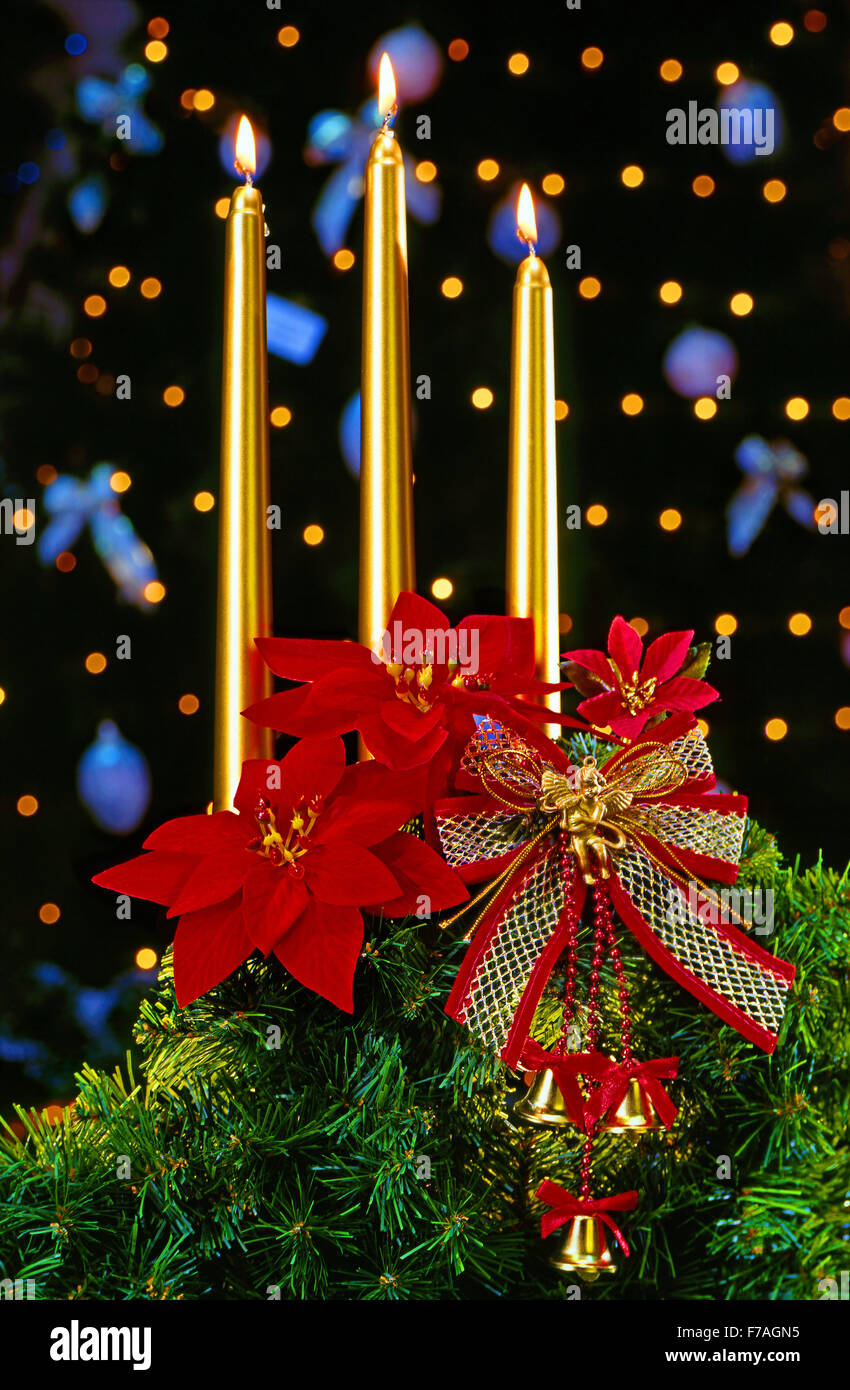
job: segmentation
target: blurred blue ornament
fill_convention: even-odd
[[[123,599],[146,611],[153,606],[144,593],[146,586],[157,577],[155,563],[150,549],[136,534],[131,521],[122,513],[118,499],[110,484],[114,469],[111,464],[103,463],[93,467],[88,480],[82,481],[68,475],[60,475],[45,488],[43,499],[44,507],[51,519],[39,537],[37,552],[42,564],[54,563],[58,555],[72,546],[87,523],[90,527],[94,546]]]
[[[717,99],[717,111],[724,109],[740,112],[739,117],[730,119],[730,130],[733,135],[737,133],[756,135],[758,139],[720,144],[724,154],[732,163],[741,164],[762,159],[779,151],[784,139],[784,119],[776,96],[766,85],[742,79],[722,90]],[[763,147],[764,153],[758,154],[758,146]],[[724,131],[721,124],[721,138]]]
[[[78,230],[87,234],[97,229],[105,213],[108,193],[105,182],[100,175],[92,175],[74,186],[68,194],[68,207],[71,218]]]
[[[241,115],[237,113],[231,117],[220,136],[218,149],[220,162],[232,180],[238,176],[234,166],[236,134]],[[269,165],[272,155],[272,145],[267,135],[255,122],[251,121],[255,144],[256,164],[255,177],[258,182]]]
[[[85,52],[88,46],[88,42],[85,36],[79,33],[72,33],[66,38],[64,46],[67,53],[72,56],[78,56]]]
[[[267,342],[269,353],[299,365],[306,365],[314,358],[327,329],[327,321],[321,316],[308,308],[268,292],[267,297]]]
[[[63,131],[59,129],[50,129],[45,136],[45,144],[47,148],[53,151],[57,151],[63,149],[66,144],[66,137]]]
[[[115,83],[94,75],[88,75],[80,79],[76,88],[77,107],[83,119],[91,123],[100,125],[105,134],[114,139],[119,132],[118,117],[127,118],[126,132],[120,143],[133,154],[157,154],[164,144],[162,134],[144,113],[139,102],[151,83],[150,74],[142,65],[133,63],[124,68]]]
[[[735,453],[735,460],[745,475],[744,480],[729,502],[727,509],[729,551],[736,556],[744,554],[762,529],[777,500],[781,500],[790,516],[808,529],[814,529],[814,499],[806,490],[795,485],[808,471],[808,461],[785,439],[769,443],[760,436],[750,435],[740,442]]]
[[[80,800],[101,828],[116,834],[127,834],[136,828],[144,816],[150,802],[151,780],[147,761],[139,750],[124,740],[114,722],[104,719],[98,726],[96,740],[81,757],[77,770],[77,790]]]
[[[376,97],[372,97],[362,105],[355,117],[334,109],[321,111],[309,121],[304,159],[311,165],[339,164],[325,185],[314,209],[312,223],[323,252],[330,258],[344,245],[353,214],[363,193],[365,168],[371,146],[381,123]],[[377,69],[382,52],[388,52],[395,71],[400,102],[422,99],[437,87],[442,71],[442,55],[434,40],[417,25],[411,24],[390,32],[378,40],[371,51],[369,62],[377,86]],[[415,162],[404,155],[407,207],[412,217],[424,225],[432,225],[440,215],[441,192],[435,183],[420,183],[414,175]]]
[[[679,334],[668,347],[663,360],[663,373],[669,385],[680,395],[693,399],[703,396],[716,396],[719,376],[734,378],[738,367],[737,351],[731,340],[722,333],[700,327],[689,327]]]
[[[516,265],[528,255],[528,247],[517,236],[517,207],[521,184],[517,183],[492,212],[487,233],[489,245],[497,256]],[[557,245],[561,236],[561,223],[557,212],[539,196],[534,195],[534,204],[538,235],[536,250],[538,255],[545,258]]]
[[[19,167],[17,171],[17,177],[22,183],[29,184],[35,183],[39,177],[40,173],[39,166],[32,161],[25,161]]]
[[[400,103],[422,100],[433,92],[439,83],[443,67],[442,51],[436,42],[417,24],[409,24],[384,34],[373,46],[368,57],[368,72],[376,88],[381,55],[386,51],[392,63]]]
[[[353,476],[359,478],[361,461],[360,455],[361,447],[361,397],[358,391],[348,400],[341,414],[339,428],[339,438],[340,446],[346,465]]]

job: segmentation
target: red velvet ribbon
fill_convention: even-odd
[[[528,1070],[539,1073],[547,1069],[552,1071],[562,1095],[570,1117],[577,1126],[584,1131],[585,1127],[585,1110],[583,1098],[575,1076],[582,1070],[577,1064],[582,1054],[571,1054],[561,1055],[547,1051],[536,1040],[529,1038],[525,1042],[521,1056],[520,1064]]]
[[[678,1112],[676,1107],[660,1083],[660,1079],[673,1079],[677,1074],[679,1058],[673,1057],[619,1064],[600,1054],[588,1054],[581,1073],[598,1079],[601,1084],[591,1098],[586,1110],[587,1118],[597,1122],[611,1110],[617,1108],[626,1094],[630,1080],[636,1079],[641,1083],[666,1129],[670,1128]]]
[[[552,1209],[541,1216],[541,1233],[544,1238],[576,1216],[593,1216],[609,1228],[626,1257],[631,1253],[622,1233],[608,1212],[613,1211],[625,1211],[635,1209],[639,1194],[634,1190],[599,1199],[584,1199],[576,1197],[557,1184],[547,1179],[540,1184],[536,1196]]]

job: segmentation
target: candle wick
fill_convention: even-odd
[[[234,168],[239,175],[244,177],[246,186],[250,187],[253,186],[253,175],[251,171],[244,168],[238,160],[234,160]]]
[[[381,135],[394,135],[392,127],[393,126],[399,110],[398,103],[394,103],[384,117],[381,128]]]
[[[518,238],[526,247],[530,256],[536,257],[536,242],[525,236],[521,230],[517,229],[517,234]]]

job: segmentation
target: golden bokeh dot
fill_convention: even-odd
[[[701,733],[703,738],[707,738],[710,731],[710,725],[703,717],[697,717],[697,726]]]
[[[67,551],[63,551],[56,557],[55,566],[60,573],[70,573],[75,569],[77,561],[72,552]]]
[[[586,508],[585,519],[589,525],[596,527],[604,525],[608,519],[609,514],[608,509],[602,504],[592,504]]]
[[[799,421],[804,419],[808,416],[810,408],[808,401],[802,397],[792,397],[785,404],[785,412],[788,418],[795,421]]]
[[[194,714],[198,711],[200,704],[198,697],[192,693],[185,693],[178,699],[178,708],[181,713],[188,716]]]
[[[205,513],[213,509],[215,502],[215,497],[209,490],[201,490],[193,497],[193,506],[198,512]]]
[[[147,29],[148,35],[152,38],[164,39],[169,32],[170,26],[168,21],[162,17],[154,17],[148,22]]]
[[[438,577],[431,583],[431,591],[433,596],[441,601],[449,598],[453,592],[453,583],[448,577]]]
[[[820,527],[831,528],[837,520],[838,515],[837,508],[831,500],[825,499],[815,505],[813,512],[813,518],[815,523]]]
[[[770,41],[775,45],[781,47],[786,46],[791,43],[794,37],[794,30],[791,24],[785,21],[778,21],[771,25],[769,32]]]
[[[41,905],[38,915],[41,922],[48,925],[51,925],[58,921],[61,915],[60,909],[57,904],[50,902],[46,902]]]
[[[325,537],[324,529],[319,524],[309,524],[304,530],[302,534],[302,538],[307,545],[313,547],[317,546],[322,543]]]
[[[482,410],[487,409],[493,404],[494,398],[494,394],[490,388],[482,386],[474,389],[471,396],[471,402],[476,409]]]
[[[752,296],[746,292],[736,292],[731,297],[729,303],[730,310],[737,316],[746,316],[751,312],[754,306],[754,301]]]
[[[676,508],[665,508],[659,516],[659,524],[662,529],[669,532],[679,529],[682,524],[682,515]]]
[[[842,133],[850,130],[850,107],[845,106],[837,109],[832,118],[835,128]]]
[[[16,805],[17,813],[24,817],[31,817],[37,812],[39,805],[37,798],[35,796],[26,794],[18,798]]]
[[[214,209],[215,215],[219,218],[223,220],[227,218],[230,206],[230,198],[223,196],[215,202]]]
[[[701,198],[711,196],[715,189],[715,181],[710,175],[697,175],[692,182],[692,190],[695,195]]]
[[[286,25],[280,29],[277,36],[277,40],[280,45],[286,48],[294,47],[298,42],[300,38],[299,30],[294,25]]]
[[[623,168],[620,175],[622,183],[627,187],[632,188],[640,186],[643,183],[645,176],[643,169],[639,166],[635,165],[628,165]]]
[[[827,16],[822,10],[816,9],[809,9],[804,15],[804,26],[808,32],[817,33],[822,32],[827,24]]]
[[[156,580],[151,580],[145,585],[143,591],[143,595],[148,602],[153,603],[161,602],[165,596],[166,592],[165,586],[161,582]]]
[[[516,52],[509,57],[507,66],[510,72],[514,75],[522,75],[526,73],[530,66],[530,61],[527,55],[521,52]]]
[[[38,469],[36,473],[37,481],[45,487],[57,479],[58,473],[55,467],[49,464],[43,464]]]
[[[6,697],[6,693],[4,688],[0,687],[0,705],[4,704]]]
[[[840,611],[838,617],[839,625],[846,630],[850,630],[850,606],[845,606]]]
[[[479,179],[486,182],[491,181],[498,177],[500,170],[500,166],[496,160],[488,157],[480,160],[476,168],[476,173]]]
[[[152,970],[156,965],[158,961],[158,957],[157,953],[154,949],[147,947],[143,947],[138,950],[135,955],[135,963],[139,969],[147,971]]]
[[[464,38],[455,38],[448,44],[447,51],[448,55],[451,60],[457,62],[463,61],[468,55],[469,51],[469,44]]]
[[[73,340],[70,346],[70,353],[75,359],[79,359],[88,357],[92,350],[92,345],[91,341],[85,338],[78,338]]]
[[[850,418],[850,397],[842,396],[834,400],[831,407],[834,418],[841,421],[845,421]]]
[[[77,370],[76,376],[81,383],[90,384],[98,379],[98,369],[93,363],[83,363]]]
[[[147,277],[140,283],[140,293],[147,299],[152,299],[158,297],[162,289],[162,283],[155,277]]]
[[[785,184],[781,179],[774,178],[765,182],[762,191],[764,198],[770,203],[774,204],[783,200],[786,195],[787,189]]]
[[[835,723],[838,728],[843,731],[850,730],[850,706],[843,706],[838,709],[835,714]]]
[[[85,669],[92,674],[100,674],[105,670],[107,663],[106,656],[100,652],[91,652],[85,659]]]
[[[722,613],[717,616],[714,624],[715,630],[719,635],[730,636],[736,632],[738,627],[738,622],[736,617],[730,613]]]
[[[454,299],[460,296],[463,291],[463,282],[459,277],[453,276],[449,276],[442,281],[441,288],[441,292],[443,296],[449,299]]]
[[[128,268],[122,265],[116,265],[111,268],[108,274],[108,280],[111,285],[116,288],[123,288],[128,284],[131,278],[131,274]]]
[[[570,614],[566,613],[559,613],[559,634],[567,634],[573,628],[573,620]]]
[[[174,384],[168,386],[163,392],[163,400],[166,405],[170,407],[177,407],[181,405],[185,398],[185,391],[178,385]]]
[[[563,176],[557,173],[549,173],[542,178],[541,185],[542,191],[549,196],[557,196],[563,193],[566,185]]]
[[[599,68],[603,64],[604,55],[601,49],[595,46],[591,46],[582,51],[581,57],[581,62],[583,67],[588,70],[594,70]]]
[[[601,291],[601,283],[598,278],[591,276],[586,276],[579,282],[578,289],[580,296],[585,299],[592,299],[598,296]]]
[[[131,477],[126,471],[120,470],[116,470],[110,477],[110,487],[112,491],[118,494],[126,492],[130,487],[132,483]]]
[[[672,305],[677,303],[681,300],[683,292],[681,284],[673,280],[662,283],[658,291],[661,302],[668,305]]]
[[[663,80],[670,83],[677,81],[682,75],[683,69],[681,62],[676,59],[666,59],[661,64],[659,70],[660,75]]]
[[[706,421],[712,419],[717,413],[717,403],[715,399],[707,396],[703,396],[696,399],[693,406],[694,413],[699,420]]]
[[[144,51],[145,56],[149,62],[156,63],[162,62],[166,58],[168,50],[166,44],[159,40],[153,40],[146,44]]]
[[[642,638],[646,636],[649,630],[649,624],[647,620],[640,616],[636,616],[629,619],[629,624],[638,635]]]
[[[187,110],[193,109],[194,103],[194,98],[196,94],[196,89],[185,89],[181,94],[180,99],[180,103],[183,108]]]
[[[355,263],[355,255],[353,251],[348,248],[340,248],[334,253],[333,262],[335,268],[341,271],[346,271],[352,268]]]
[[[804,636],[811,632],[813,626],[811,616],[804,612],[796,612],[789,617],[788,622],[789,631],[796,636]]]
[[[731,85],[737,81],[740,75],[740,71],[738,67],[734,62],[728,61],[724,61],[719,64],[715,71],[716,80],[722,85],[726,86]]]
[[[212,109],[215,103],[215,98],[214,94],[211,90],[204,88],[200,88],[194,94],[192,104],[196,111],[204,112]]]
[[[86,315],[93,318],[102,316],[106,311],[107,306],[106,301],[101,295],[93,294],[84,299],[83,308]]]
[[[287,405],[278,405],[273,408],[270,414],[270,422],[273,427],[278,428],[284,428],[292,421],[292,411]]]
[[[771,741],[778,741],[784,738],[788,732],[788,724],[782,717],[772,717],[765,722],[764,730],[765,736]]]
[[[638,393],[627,393],[622,399],[620,403],[623,413],[629,416],[635,416],[641,413],[644,407],[644,400]]]
[[[437,166],[432,160],[423,160],[416,164],[414,172],[416,179],[422,183],[429,183],[433,181],[437,174]]]
[[[20,507],[13,513],[12,524],[15,530],[20,533],[28,531],[35,525],[35,514],[27,507]]]
[[[555,402],[555,419],[559,422],[569,417],[569,406],[568,402],[559,398]]]

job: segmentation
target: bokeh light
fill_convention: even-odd
[[[796,636],[804,636],[811,632],[813,626],[811,616],[804,612],[796,612],[789,617],[788,622],[789,631]]]
[[[33,795],[25,794],[18,798],[16,805],[17,813],[26,818],[33,816],[38,811],[39,805],[37,798]]]
[[[636,416],[643,410],[644,406],[643,398],[638,393],[626,393],[620,402],[623,413],[629,416]]]
[[[453,592],[453,583],[448,577],[438,577],[432,583],[431,588],[432,596],[439,600],[445,600],[449,598]]]
[[[682,76],[683,68],[681,63],[676,59],[666,59],[660,64],[659,72],[662,79],[666,82],[671,83],[676,81]]]
[[[193,501],[193,506],[198,512],[205,513],[213,509],[215,502],[215,498],[213,494],[205,489],[195,494]]]
[[[530,61],[527,55],[520,52],[511,55],[508,61],[508,70],[514,75],[522,75],[526,73],[530,66]]]
[[[112,491],[118,494],[124,493],[131,487],[132,481],[131,476],[125,470],[115,470],[110,477],[109,484]]]
[[[730,636],[736,632],[738,627],[738,620],[732,613],[722,613],[717,616],[714,624],[715,630],[719,635]]]
[[[640,166],[634,165],[628,165],[623,168],[620,175],[622,183],[627,187],[635,188],[641,185],[644,181],[645,175],[643,170]]]
[[[292,411],[288,406],[282,405],[278,405],[273,408],[270,414],[270,422],[272,426],[279,429],[284,428],[292,421]]]
[[[790,23],[783,21],[778,21],[771,25],[769,32],[770,41],[775,45],[779,47],[786,46],[791,43],[794,37],[794,29]]]
[[[278,31],[277,40],[282,47],[289,48],[294,47],[298,42],[300,38],[300,32],[294,25],[285,25]]]
[[[788,724],[783,718],[777,717],[772,717],[766,721],[764,728],[765,736],[771,741],[780,741],[788,734]]]
[[[155,277],[147,277],[140,283],[140,292],[145,299],[152,299],[158,297],[162,289],[162,283]]]
[[[752,310],[754,306],[754,302],[753,298],[749,293],[743,292],[736,292],[730,299],[729,306],[732,313],[740,317],[748,315]]]
[[[604,55],[601,49],[595,46],[591,46],[582,51],[581,57],[581,62],[583,67],[588,70],[597,70],[602,64],[604,59]]]
[[[449,42],[447,49],[447,54],[452,61],[459,62],[464,60],[469,55],[469,44],[464,38],[456,38]]]
[[[658,292],[661,302],[668,305],[672,305],[677,303],[681,300],[683,293],[682,285],[677,282],[672,280],[663,283],[660,287]]]
[[[487,387],[482,386],[474,389],[471,396],[472,403],[475,408],[481,410],[488,409],[493,403],[494,399],[494,395],[491,389]]]
[[[804,419],[808,416],[810,408],[808,401],[802,397],[791,397],[785,404],[785,412],[788,418],[794,421],[800,421]]]
[[[188,716],[195,714],[198,710],[200,706],[200,702],[197,696],[191,692],[181,695],[178,701],[178,708],[181,714]]]
[[[479,161],[476,169],[476,173],[479,179],[486,182],[492,181],[499,175],[500,167],[497,161],[492,158],[485,158]]]
[[[698,398],[694,401],[693,408],[695,416],[702,421],[706,421],[715,417],[718,409],[716,400],[708,396],[703,396]]]
[[[341,248],[333,254],[333,263],[336,268],[341,271],[346,271],[352,268],[355,263],[355,255],[353,251],[348,248]]]
[[[166,405],[173,408],[181,405],[185,398],[185,391],[178,385],[174,384],[168,386],[163,392],[163,400]]]
[[[662,529],[669,532],[675,531],[681,527],[683,518],[681,513],[676,508],[666,508],[659,515],[659,524]]]
[[[609,514],[607,508],[602,504],[595,503],[587,507],[585,514],[585,519],[588,525],[596,527],[604,525],[608,519]]]
[[[105,670],[107,663],[107,659],[103,653],[95,651],[86,656],[84,665],[86,670],[91,674],[100,674]]]
[[[787,189],[785,184],[782,180],[774,178],[767,181],[764,185],[762,191],[765,200],[772,204],[782,201],[786,195]]]
[[[320,545],[323,541],[325,537],[324,529],[318,524],[309,524],[304,530],[302,534],[302,538],[307,545],[313,547]]]
[[[83,309],[86,315],[93,318],[102,316],[106,311],[107,306],[104,297],[95,293],[86,298],[83,304]]]
[[[601,283],[598,278],[591,276],[586,276],[579,282],[578,289],[580,296],[585,299],[594,299],[601,293]]]
[[[454,299],[460,296],[463,291],[463,282],[459,277],[453,276],[449,276],[441,283],[441,292],[444,297],[450,299]]]
[[[128,268],[122,265],[112,266],[108,274],[108,280],[111,286],[118,288],[123,288],[128,284],[131,278],[131,274]]]
[[[563,176],[557,173],[551,173],[544,176],[541,182],[541,188],[544,193],[549,196],[559,196],[564,190],[566,185]]]
[[[738,67],[734,62],[728,61],[724,61],[719,64],[715,71],[716,80],[722,85],[726,86],[731,85],[737,81],[740,76],[740,71]]]
[[[50,902],[46,902],[41,905],[38,912],[39,919],[43,924],[50,925],[55,924],[59,919],[61,915],[60,909],[56,903]]]
[[[692,185],[692,190],[695,195],[701,198],[705,198],[711,196],[715,189],[715,181],[710,175],[698,175],[693,180]]]

